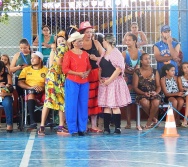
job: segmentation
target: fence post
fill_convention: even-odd
[[[113,18],[112,19],[113,25],[112,26],[113,34],[116,38],[116,27],[117,21],[116,23],[117,18],[117,14],[116,11],[117,13],[116,7],[115,0],[112,0],[113,9],[112,12],[113,12],[112,15]]]
[[[39,39],[38,37],[39,43],[39,51],[42,52],[42,0],[38,0],[38,35]]]
[[[31,46],[33,41],[32,36],[32,32],[31,21],[32,23],[31,14],[31,6],[29,5],[24,5],[23,10],[22,25],[22,34],[24,39],[25,37],[28,41]]]
[[[181,40],[181,48],[184,56],[183,61],[188,61],[188,48],[187,50],[188,42],[188,23],[187,25],[188,21],[188,1],[186,0],[181,0],[179,6],[180,4],[180,9],[179,7],[181,20],[180,22],[181,24],[180,32]]]

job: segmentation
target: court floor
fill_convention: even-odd
[[[155,130],[139,132],[133,126],[131,130],[123,129],[124,125],[122,125],[122,135],[108,135],[108,136],[96,134],[89,134],[83,137],[69,137],[57,136],[56,133],[47,129],[47,135],[44,137],[38,137],[36,131],[28,132],[20,132],[16,130],[11,134],[6,133],[4,128],[0,128],[0,167],[27,167],[25,166],[34,167],[138,167],[160,167],[158,166],[167,167],[183,167],[188,165],[188,130],[185,128],[178,128],[179,138],[162,138],[161,136],[164,131],[164,122],[162,122],[159,128],[153,129]]]

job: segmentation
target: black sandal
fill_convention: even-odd
[[[38,131],[38,135],[41,136],[45,136],[45,130],[44,126],[40,126],[39,130]]]

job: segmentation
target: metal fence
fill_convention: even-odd
[[[152,47],[154,43],[160,39],[160,27],[165,24],[169,24],[172,28],[173,37],[174,37],[181,42],[180,30],[182,25],[180,23],[181,15],[180,0],[45,0],[41,1],[36,1],[27,6],[20,11],[9,11],[9,21],[5,24],[0,21],[0,52],[8,54],[11,58],[19,49],[19,40],[24,37],[28,38],[31,45],[36,36],[41,35],[39,20],[41,19],[43,25],[48,25],[51,29],[51,33],[55,35],[61,30],[65,30],[70,25],[78,25],[83,21],[89,21],[93,26],[96,32],[100,32],[104,34],[113,33],[117,39],[117,46],[121,51],[126,48],[122,44],[122,39],[125,33],[129,31],[131,22],[137,22],[139,26],[139,30],[143,31],[147,35],[148,45],[143,49],[152,55]],[[40,5],[42,9],[39,9]]]

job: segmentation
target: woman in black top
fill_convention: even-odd
[[[13,117],[12,115],[13,111],[13,107],[12,105],[13,101],[12,94],[13,90],[12,83],[12,79],[10,75],[6,72],[5,71],[5,66],[3,62],[1,60],[0,63],[0,103],[3,107],[5,112],[6,117],[7,131],[8,132],[12,132],[13,128]]]
[[[88,77],[89,83],[90,83],[89,94],[88,113],[89,116],[91,116],[91,128],[88,130],[91,132],[98,133],[103,131],[97,127],[97,114],[101,113],[102,109],[98,106],[98,93],[99,79],[98,77],[99,69],[96,63],[96,61],[92,60],[91,57],[100,57],[104,51],[104,50],[100,43],[96,40],[92,40],[93,32],[93,31],[92,27],[88,21],[84,22],[82,22],[78,31],[82,34],[86,34],[85,35],[83,39],[83,46],[82,50],[86,51],[90,56],[90,62],[92,69]]]

